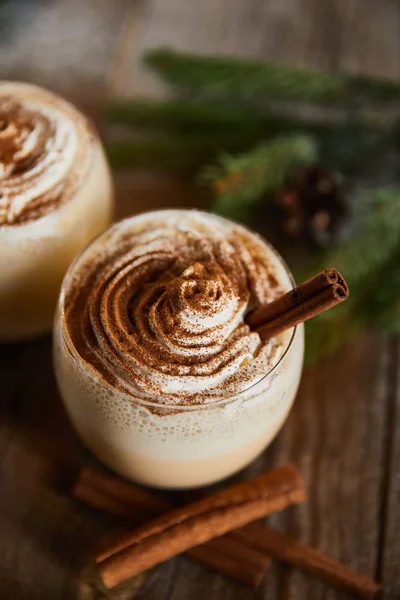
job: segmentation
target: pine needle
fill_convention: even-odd
[[[207,169],[203,172],[202,180],[212,186],[215,196],[211,209],[222,215],[245,222],[249,220],[252,210],[262,199],[265,194],[271,193],[279,189],[293,170],[300,165],[315,161],[317,152],[315,144],[311,138],[304,136],[282,136],[264,143],[245,153],[237,156],[225,155],[221,156],[218,167]]]

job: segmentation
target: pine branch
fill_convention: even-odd
[[[215,212],[237,220],[248,221],[253,207],[259,203],[263,196],[280,188],[294,168],[302,164],[313,162],[316,158],[316,148],[312,138],[301,136],[288,136],[286,137],[278,137],[271,141],[262,144],[248,152],[237,156],[223,155],[220,159],[220,166],[205,170],[202,177],[203,181],[211,185],[216,195],[212,208]]]
[[[361,221],[357,230],[348,240],[324,255],[322,259],[313,264],[310,271],[328,266],[334,266],[344,273],[350,288],[350,297],[347,302],[313,320],[306,326],[307,338],[307,353],[310,360],[329,353],[359,330],[369,324],[376,324],[393,331],[400,331],[400,189],[392,188],[376,192],[367,197],[365,201],[369,209]]]
[[[314,136],[318,143],[321,162],[328,165],[333,169],[352,175],[362,172],[366,163],[384,155],[393,147],[394,130],[378,124],[368,125],[353,118],[335,123],[315,118],[292,114],[265,106],[262,112],[257,113],[244,107],[234,107],[216,102],[204,104],[189,99],[155,100],[148,99],[111,102],[107,109],[107,114],[111,122],[127,125],[138,130],[159,131],[190,138],[194,136],[232,136],[233,131],[237,138],[255,143],[283,134],[297,134]],[[233,149],[231,144],[223,150]]]
[[[369,275],[380,269],[393,254],[400,240],[400,189],[391,188],[368,194],[364,202],[369,209],[362,220],[358,229],[349,239],[334,250],[328,258],[339,270],[343,270],[344,274],[353,286],[364,283]]]
[[[291,100],[313,100],[321,102],[335,100],[340,92],[339,82],[328,74],[297,69],[250,58],[215,56],[206,56],[181,53],[162,48],[149,51],[144,58],[145,64],[157,73],[164,81],[177,87],[182,92],[202,100],[246,101],[256,98],[264,100],[280,99]]]
[[[391,298],[390,302],[386,301],[384,308],[381,313],[379,319],[377,319],[377,324],[381,326],[385,330],[389,333],[394,335],[396,334],[400,334],[400,289],[398,286],[396,297]]]
[[[146,53],[144,59],[145,64],[156,72],[163,80],[177,88],[180,92],[200,101],[219,100],[231,105],[235,102],[249,104],[258,109],[265,102],[275,100],[311,102],[322,104],[334,104],[343,102],[351,106],[376,102],[384,103],[398,101],[400,97],[400,86],[394,81],[367,76],[352,75],[348,73],[332,74],[326,72],[288,66],[250,58],[219,56],[206,56],[182,53],[160,47]]]
[[[159,100],[147,99],[145,100],[128,100],[111,102],[106,109],[106,116],[110,121],[139,128],[158,129],[177,132],[184,134],[207,130],[231,132],[234,127],[236,132],[246,131],[250,128],[254,129],[260,125],[260,119],[255,115],[236,107],[231,107],[224,104],[216,103],[205,104],[186,99]],[[274,126],[274,120],[272,116],[266,119],[268,125]]]
[[[106,150],[111,163],[115,168],[133,166],[158,169],[169,171],[192,171],[213,160],[222,152],[226,150],[234,152],[241,151],[258,141],[259,135],[257,131],[249,131],[238,137],[234,131],[218,134],[211,132],[205,132],[186,136],[176,135],[161,135],[129,140],[111,142],[106,145]]]
[[[253,128],[261,129],[263,133],[281,133],[287,131],[307,131],[329,140],[336,135],[342,140],[346,134],[346,141],[350,141],[355,135],[365,134],[386,135],[393,131],[392,125],[383,120],[377,121],[369,118],[364,120],[357,119],[356,115],[349,117],[348,113],[342,113],[333,120],[320,115],[303,115],[278,106],[265,105],[259,113],[242,106],[233,106],[229,103],[216,101],[205,104],[189,98],[181,98],[157,100],[150,99],[137,99],[111,101],[106,107],[105,116],[108,121],[138,128],[163,129],[184,134],[211,130],[215,132],[231,130],[235,127],[236,132]]]
[[[119,141],[106,144],[106,150],[111,166],[115,168],[120,168],[133,167],[153,169],[164,171],[178,172],[183,171],[190,171],[200,166],[209,156],[209,151],[203,148],[194,150],[193,146],[176,139],[159,138],[161,139],[152,139],[132,141]]]
[[[386,129],[370,128],[357,121],[351,121],[335,126],[317,126],[309,127],[319,141],[319,153],[321,163],[327,165],[331,168],[350,176],[365,175],[368,164],[372,164],[394,150],[395,144],[393,131],[387,131]]]
[[[363,294],[364,306],[364,312],[369,320],[390,333],[400,333],[400,239],[397,247],[385,264],[376,270],[374,278],[369,283],[368,287]]]

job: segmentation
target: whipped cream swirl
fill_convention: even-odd
[[[227,398],[256,382],[274,365],[282,353],[282,345],[276,339],[263,344],[257,333],[251,331],[243,321],[248,311],[273,299],[289,287],[290,283],[278,270],[278,260],[272,250],[259,238],[242,227],[208,214],[195,211],[162,211],[127,220],[113,227],[92,244],[74,266],[71,283],[63,301],[65,321],[72,344],[84,360],[112,385],[134,396],[162,404],[203,404],[218,398]]]
[[[0,226],[18,225],[44,216],[72,197],[88,168],[91,143],[91,133],[87,120],[71,105],[47,91],[29,85],[8,83],[0,85]]]

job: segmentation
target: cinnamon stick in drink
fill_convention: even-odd
[[[304,485],[300,475],[293,466],[287,465],[248,481],[237,485],[185,506],[123,536],[99,554],[95,559],[99,564],[100,572],[106,587],[111,588],[124,580],[140,573],[174,556],[271,513],[282,510],[291,504],[303,501],[305,497]]]
[[[73,496],[91,507],[118,518],[129,519],[132,524],[141,524],[172,509],[167,502],[155,494],[138,486],[126,482],[118,477],[106,473],[102,470],[88,467],[79,473],[72,490]],[[241,538],[237,537],[234,533],[230,533],[191,549],[186,553],[188,557],[215,571],[244,585],[255,587],[259,585],[269,568],[271,561],[267,555],[252,548]]]
[[[326,269],[312,278],[302,283],[272,302],[253,311],[247,318],[247,323],[258,332],[262,341],[278,335],[283,332],[322,313],[347,299],[349,294],[347,283],[339,272],[335,269]]]

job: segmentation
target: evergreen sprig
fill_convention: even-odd
[[[260,126],[260,120],[256,115],[236,107],[230,107],[220,103],[213,103],[207,104],[188,99],[177,98],[173,99],[155,100],[156,99],[112,101],[107,107],[106,118],[112,122],[142,129],[163,130],[185,134],[211,130],[215,133],[221,131],[230,131],[234,128],[237,133]],[[272,116],[267,120],[272,122]]]
[[[374,302],[373,306],[375,310],[376,319],[376,323],[381,326],[390,333],[396,334],[400,333],[400,248],[398,248],[394,257],[394,263],[386,271],[383,275],[382,280],[386,277],[390,279],[391,284],[382,287],[375,290]]]
[[[361,76],[348,73],[331,73],[303,68],[299,68],[251,58],[220,56],[208,56],[178,52],[165,48],[158,48],[145,53],[144,63],[157,73],[164,81],[178,89],[181,94],[203,101],[219,100],[231,105],[235,102],[251,104],[257,109],[266,101],[277,100],[310,102],[324,104],[346,103],[352,106],[361,104],[394,102],[400,100],[400,85],[394,81],[368,76]]]
[[[144,136],[139,136],[132,139],[125,139],[106,144],[107,153],[112,165],[118,167],[135,166],[177,172],[196,171],[204,165],[215,159],[224,151],[239,152],[259,141],[259,133],[255,130],[245,130],[242,135],[238,136],[235,131],[230,129],[222,132],[204,131],[183,135],[164,133],[160,133]]]
[[[226,101],[201,102],[196,99],[186,98],[174,98],[167,100],[128,100],[111,102],[107,108],[106,116],[110,122],[129,126],[132,131],[145,132],[149,138],[143,149],[147,164],[151,164],[149,150],[152,145],[156,147],[161,134],[168,134],[182,138],[182,143],[195,152],[200,138],[203,144],[207,135],[212,141],[212,147],[216,138],[231,138],[229,144],[221,149],[227,151],[243,148],[284,134],[299,134],[313,136],[319,145],[320,160],[334,169],[353,175],[358,173],[366,161],[382,154],[395,146],[397,137],[396,130],[388,120],[366,118],[365,114],[342,112],[340,118],[335,120],[324,118],[321,114],[290,112],[285,107],[273,106],[265,101],[259,111],[254,111],[251,107],[234,105]],[[119,143],[116,148],[110,147],[113,160],[122,156],[122,164],[129,155],[127,151],[122,152]],[[157,150],[155,154],[154,166],[159,167],[161,155]],[[232,144],[232,136],[236,136],[236,143]],[[181,164],[185,169],[187,159]],[[136,141],[132,146],[140,148]],[[137,151],[131,151],[133,159]],[[166,168],[170,161],[166,156]],[[156,135],[156,142],[152,139]]]
[[[215,198],[212,207],[215,212],[234,219],[246,222],[250,219],[252,209],[259,203],[263,196],[279,189],[293,170],[298,166],[315,161],[317,153],[317,148],[311,137],[291,135],[278,137],[269,142],[259,145],[252,150],[241,155],[233,156],[225,154],[220,157],[219,166],[206,169],[202,175],[202,181],[210,184],[215,194]]]
[[[350,296],[347,302],[310,321],[306,326],[307,338],[307,352],[309,360],[313,361],[319,356],[330,353],[353,334],[368,325],[378,325],[390,332],[400,332],[400,187],[380,190],[366,195],[363,201],[368,209],[359,224],[356,230],[350,238],[322,256],[318,262],[312,261],[307,272],[310,276],[317,269],[333,265],[342,272],[349,284]],[[306,274],[303,270],[299,275],[299,279],[305,278]]]
[[[400,188],[378,190],[374,192],[365,193],[363,200],[365,215],[362,219],[358,230],[345,242],[339,245],[328,258],[334,259],[338,269],[346,269],[353,286],[363,284],[368,275],[380,269],[392,255],[400,240]]]

